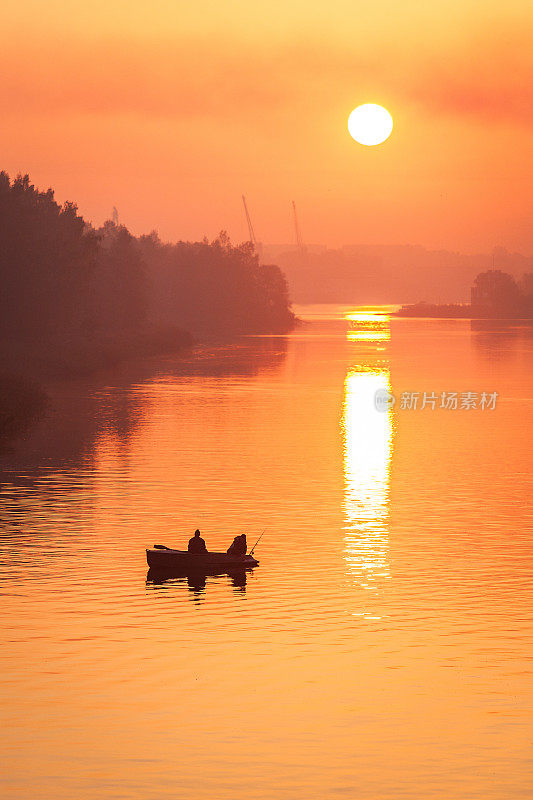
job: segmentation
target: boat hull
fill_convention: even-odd
[[[202,553],[191,553],[187,551],[168,549],[146,549],[148,567],[156,572],[185,571],[208,572],[212,570],[217,570],[221,571],[239,569],[251,569],[260,563],[250,555],[239,556],[223,553],[210,552]]]

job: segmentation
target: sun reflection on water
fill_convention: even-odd
[[[377,391],[391,391],[389,370],[367,355],[366,363],[350,370],[345,378],[342,423],[344,443],[344,477],[345,481],[344,508],[346,524],[344,536],[344,550],[348,573],[354,583],[362,588],[378,590],[390,576],[389,537],[388,525],[389,515],[390,474],[393,445],[393,413],[391,408],[384,412],[376,409],[374,399]],[[354,314],[345,315],[350,324],[347,337],[351,341],[379,343],[390,339],[390,330],[387,317],[370,313]]]
[[[350,312],[345,315],[348,325],[347,338],[349,341],[372,342],[381,342],[390,340],[390,328],[388,316],[380,314],[364,311]]]

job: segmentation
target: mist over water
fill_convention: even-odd
[[[424,800],[511,800],[532,796],[530,761],[532,557],[530,447],[533,395],[531,328],[520,324],[388,318],[386,310],[317,306],[295,309],[308,322],[289,336],[246,337],[239,344],[203,349],[184,360],[163,359],[128,365],[102,379],[54,384],[51,411],[24,440],[2,455],[1,492],[1,744],[5,768],[1,792],[4,798],[249,798],[253,800],[337,797]],[[251,573],[153,581],[148,579],[144,549],[157,543],[181,547],[198,527],[212,550],[225,550],[235,534],[246,531],[249,545],[267,528],[256,553],[261,565]],[[498,392],[495,409],[420,409],[422,394]],[[397,402],[384,411],[375,409],[375,391],[392,392]],[[401,393],[420,393],[418,409],[401,408]]]

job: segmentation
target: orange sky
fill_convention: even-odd
[[[305,241],[335,245],[347,243],[413,243],[473,252],[499,245],[533,254],[533,236],[531,223],[533,163],[531,142],[533,66],[531,39],[533,14],[529,1],[421,0],[417,2],[338,0],[318,4],[301,0],[173,2],[169,0],[94,1],[83,6],[63,0],[4,0],[0,14],[2,32],[0,101],[3,111],[0,133],[1,167],[11,173],[28,172],[39,187],[55,186],[58,199],[76,199],[83,215],[99,225],[117,205],[122,220],[135,234],[157,228],[164,239],[212,237],[224,227],[236,241],[248,238],[239,196],[246,193],[258,237],[266,243],[293,241],[289,200],[296,199]],[[361,147],[350,138],[345,124],[350,110],[363,102],[378,102],[390,109],[396,125],[390,140],[376,148]]]

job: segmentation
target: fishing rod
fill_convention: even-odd
[[[257,545],[263,536],[266,530],[267,529],[264,529],[253,547],[250,552],[249,555],[252,556],[254,551],[257,546]]]

